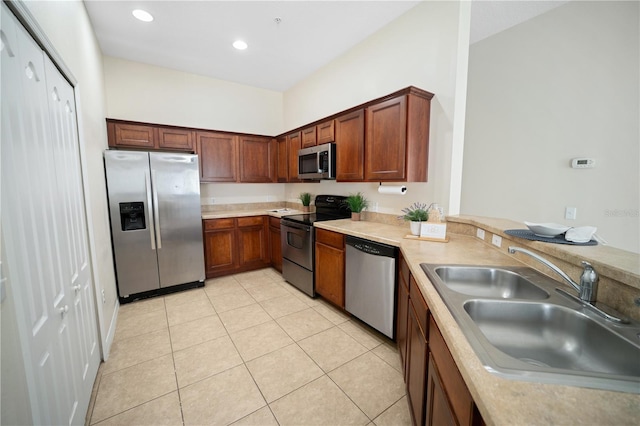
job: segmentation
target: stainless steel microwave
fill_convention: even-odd
[[[336,147],[334,143],[328,143],[298,150],[298,177],[301,179],[335,179],[336,169]]]

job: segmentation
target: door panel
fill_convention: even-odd
[[[159,277],[158,273],[154,224],[151,191],[151,178],[149,170],[149,157],[147,152],[122,151],[104,151],[111,222],[111,226],[119,294],[122,297],[159,288]],[[123,230],[120,209],[120,203],[129,203],[132,202],[143,202],[145,217],[145,228],[133,230]]]
[[[64,247],[62,259],[64,261],[63,280],[72,302],[69,314],[70,323],[70,351],[74,354],[67,357],[75,361],[72,370],[78,375],[78,401],[80,413],[84,413],[88,407],[90,396],[100,360],[97,329],[95,321],[96,316],[94,302],[92,272],[89,257],[89,250],[79,151],[79,145],[73,89],[62,76],[48,57],[45,57],[45,66],[51,122],[56,170],[56,180],[59,191],[58,206],[64,220],[59,226],[61,247]]]
[[[150,160],[154,198],[158,203],[155,227],[160,237],[157,241],[157,247],[160,288],[197,281],[204,281],[205,277],[199,183],[198,156],[188,154],[150,153]]]

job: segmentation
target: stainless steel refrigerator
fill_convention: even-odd
[[[165,293],[188,287],[203,286],[205,277],[201,214],[198,160],[197,155],[177,153],[107,150],[104,154],[112,238],[118,290],[121,303],[158,293]]]

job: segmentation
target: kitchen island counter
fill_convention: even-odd
[[[466,264],[502,266],[524,266],[519,260],[506,252],[506,248],[512,241],[504,240],[501,248],[494,247],[490,243],[473,236],[472,230],[459,225],[471,224],[472,218],[467,217],[462,220],[451,218],[449,222],[448,243],[403,239],[409,232],[408,228],[371,222],[361,222],[341,220],[316,223],[316,227],[398,246],[401,250],[420,289],[473,398],[487,424],[507,425],[522,424],[555,424],[612,425],[635,424],[640,413],[640,395],[635,394],[506,379],[491,374],[485,369],[447,307],[421,268],[419,263]],[[474,226],[486,225],[488,230],[497,234],[503,231],[497,228],[494,222],[485,223],[484,218],[473,218]],[[551,247],[551,251],[562,252],[562,248]],[[535,245],[537,250],[545,250],[544,246]],[[516,222],[507,221],[506,227]],[[568,253],[575,248],[567,248]]]

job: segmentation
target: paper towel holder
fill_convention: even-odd
[[[401,195],[405,195],[408,188],[404,185],[390,185],[384,186],[383,187],[382,182],[379,182],[378,192],[384,194]]]

